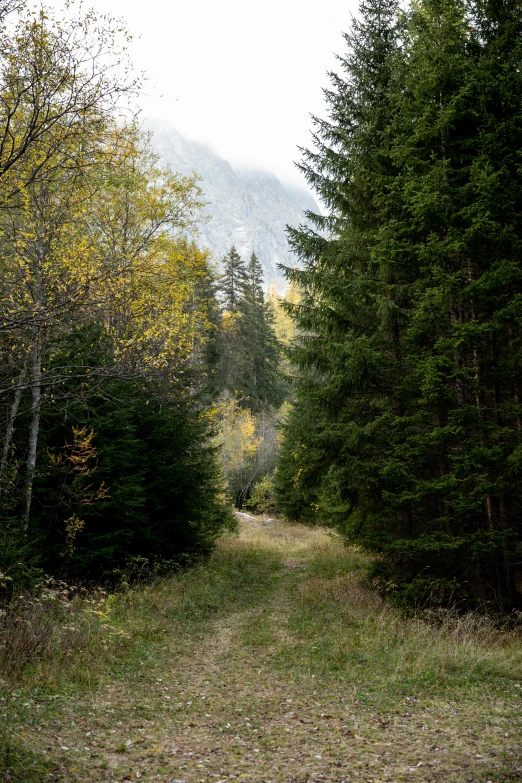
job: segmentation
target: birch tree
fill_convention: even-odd
[[[33,10],[11,0],[5,0],[0,6],[0,204],[3,209],[12,207],[12,199],[43,170],[64,166],[70,168],[79,162],[86,164],[81,151],[90,143],[98,144],[107,131],[107,117],[113,118],[120,113],[121,100],[136,92],[139,82],[131,76],[131,66],[126,54],[127,35],[121,24],[106,17],[99,18],[93,11],[73,15],[66,20],[57,20],[46,7]],[[19,11],[17,22],[8,28],[1,21],[15,8]]]

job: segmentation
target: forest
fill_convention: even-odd
[[[302,298],[292,311],[299,338],[291,348],[289,357],[296,374],[295,401],[288,419],[276,479],[280,506],[290,518],[332,526],[350,541],[377,555],[373,573],[384,589],[403,602],[488,606],[492,611],[517,610],[522,606],[521,493],[520,283],[522,118],[520,98],[521,19],[518,7],[510,2],[430,2],[403,9],[391,2],[365,3],[347,38],[342,75],[333,75],[328,93],[329,119],[316,119],[313,150],[303,153],[302,169],[328,209],[313,218],[316,230],[290,229],[290,239],[304,266],[288,273]]]
[[[47,577],[87,580],[111,579],[135,560],[153,572],[189,563],[208,554],[220,533],[233,527],[232,500],[241,506],[251,495],[253,484],[274,469],[277,413],[285,396],[285,382],[279,370],[281,352],[274,328],[278,297],[265,301],[262,269],[255,255],[243,260],[233,246],[218,272],[208,252],[193,242],[203,203],[197,181],[161,168],[150,149],[150,137],[140,131],[138,117],[125,118],[125,105],[140,87],[126,71],[126,58],[117,54],[124,32],[88,14],[60,23],[43,12],[22,14],[3,64],[5,125],[2,146],[2,368],[1,547],[0,566],[7,593]]]
[[[325,92],[327,117],[314,117],[312,142],[297,164],[322,206],[286,231],[297,262],[284,270],[289,289],[283,297],[267,284],[255,251],[243,256],[234,246],[219,260],[197,241],[204,202],[200,181],[161,167],[137,109],[142,84],[127,55],[130,37],[121,22],[74,5],[61,17],[50,9],[0,0],[0,688],[0,775],[5,783],[62,783],[144,779],[189,783],[246,778],[258,781],[398,781],[423,766],[424,783],[509,783],[518,779],[522,748],[509,727],[519,723],[522,570],[522,16],[515,0],[363,0],[344,37],[345,50]],[[389,734],[397,748],[374,756],[359,740]],[[405,700],[419,724],[400,723]],[[484,748],[474,734],[478,710],[484,725]],[[427,737],[437,720],[447,740]],[[420,728],[428,732],[420,751],[415,739]],[[309,771],[295,778],[295,763]]]
[[[198,181],[160,168],[137,117],[124,119],[124,106],[139,89],[121,46],[122,30],[89,14],[60,22],[43,12],[21,14],[3,60],[4,112],[2,151],[2,347],[1,566],[6,584],[29,585],[47,575],[77,579],[107,578],[139,557],[153,570],[190,562],[209,553],[222,532],[234,525],[230,504],[276,507],[289,519],[335,528],[345,540],[375,554],[373,577],[400,602],[487,605],[496,611],[518,609],[521,600],[520,515],[519,262],[519,18],[508,6],[428,3],[405,13],[392,3],[365,3],[346,40],[347,51],[327,93],[329,119],[317,119],[313,146],[299,164],[325,207],[324,214],[309,214],[313,228],[289,227],[289,238],[301,265],[285,270],[291,286],[285,300],[264,290],[263,271],[254,253],[243,259],[233,246],[218,268],[196,239],[202,203]]]

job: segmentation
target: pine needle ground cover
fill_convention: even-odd
[[[364,585],[364,557],[323,530],[279,523],[266,527],[261,518],[244,522],[240,535],[224,539],[207,566],[113,596],[56,599],[56,620],[36,653],[17,665],[4,644],[1,694],[0,781],[23,783],[153,780],[204,783],[231,780],[347,783],[351,781],[441,783],[505,783],[522,779],[521,703],[522,653],[519,631],[498,629],[492,622],[473,614],[404,619]],[[33,631],[37,631],[38,608],[33,610]]]

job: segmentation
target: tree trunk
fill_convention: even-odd
[[[10,415],[7,422],[0,465],[0,497],[2,493],[3,486],[2,482],[7,464],[10,448],[14,430],[14,426],[23,393],[27,387],[24,383],[25,376],[27,371],[28,361],[26,356],[19,378],[12,405],[11,406]]]
[[[42,390],[41,382],[42,378],[41,362],[42,348],[39,336],[35,341],[33,348],[32,363],[32,381],[31,385],[32,391],[31,418],[29,433],[27,461],[26,466],[25,491],[25,506],[22,520],[24,533],[28,527],[31,506],[33,485],[36,463],[36,459],[40,419],[40,414]]]

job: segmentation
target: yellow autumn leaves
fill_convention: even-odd
[[[135,126],[113,127],[111,141],[118,153],[107,152],[106,144],[96,160],[97,149],[83,160],[81,152],[75,159],[86,164],[67,172],[57,166],[20,187],[15,207],[3,218],[0,297],[3,324],[15,337],[19,356],[32,351],[35,340],[46,347],[83,323],[97,323],[111,341],[114,364],[128,371],[146,372],[169,367],[175,372],[194,348],[205,324],[205,313],[194,306],[194,292],[200,280],[208,275],[207,257],[185,238],[185,229],[194,226],[200,204],[196,181],[160,170]]]
[[[105,377],[176,382],[189,362],[194,362],[206,337],[208,297],[199,295],[210,279],[207,255],[193,244],[202,203],[196,180],[163,171],[150,151],[150,143],[129,107],[138,85],[131,75],[124,51],[127,38],[119,23],[78,8],[78,14],[56,21],[48,9],[20,9],[12,28],[4,27],[0,4],[0,375],[5,381],[8,409],[0,469],[0,489],[11,447],[14,424],[23,398],[30,407],[25,480],[25,527],[29,517],[42,410],[65,392],[64,384],[73,378],[80,386]],[[184,383],[183,389],[190,394],[193,388]]]

